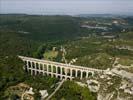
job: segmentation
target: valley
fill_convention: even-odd
[[[0,71],[0,99],[4,99],[13,98],[10,100],[15,100],[21,97],[22,94],[17,94],[12,91],[12,87],[24,87],[19,84],[22,84],[28,85],[28,89],[33,88],[34,95],[32,95],[35,100],[42,97],[39,92],[41,90],[47,90],[49,96],[57,87],[60,81],[60,79],[54,77],[37,75],[33,76],[23,70],[24,63],[18,56],[18,55],[30,57],[43,60],[47,60],[56,62],[78,66],[83,66],[88,68],[92,68],[102,70],[107,70],[101,74],[95,74],[94,77],[90,77],[86,79],[80,80],[76,78],[72,81],[65,81],[58,91],[53,96],[51,100],[70,100],[71,96],[73,98],[71,100],[103,100],[103,98],[106,97],[104,100],[114,100],[118,99],[125,100],[132,100],[133,94],[133,86],[132,81],[128,76],[132,76],[133,72],[133,17],[97,17],[91,17],[57,16],[30,15],[22,14],[1,14],[0,17]],[[80,81],[80,85],[76,83]],[[98,91],[93,91],[96,89]],[[125,76],[122,75],[125,74]],[[84,84],[84,86],[81,85]]]

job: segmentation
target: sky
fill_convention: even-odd
[[[128,14],[133,15],[133,0],[0,0],[0,13],[17,13],[34,14],[65,14],[70,15],[87,14]]]

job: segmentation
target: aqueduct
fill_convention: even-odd
[[[79,66],[72,65],[68,64],[66,64],[50,61],[37,59],[28,57],[20,56],[18,57],[23,60],[25,63],[25,67],[24,67],[26,71],[30,73],[31,75],[35,75],[39,74],[44,75],[50,75],[52,77],[56,77],[62,79],[68,79],[72,80],[74,78],[81,78],[79,79],[87,78],[91,75],[92,76],[96,73],[100,73],[104,71],[102,70],[90,68]]]

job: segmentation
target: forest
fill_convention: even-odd
[[[72,64],[79,65],[90,67],[104,69],[111,67],[114,57],[121,57],[124,62],[126,58],[130,58],[132,64],[133,56],[133,52],[128,50],[120,50],[114,46],[120,46],[125,44],[129,46],[133,46],[133,41],[132,43],[133,35],[132,28],[133,22],[133,18],[129,18],[121,19],[126,21],[129,25],[116,25],[112,24],[106,27],[114,27],[110,30],[105,32],[109,35],[115,35],[115,38],[111,39],[104,38],[102,34],[105,31],[97,29],[97,30],[82,28],[81,25],[86,21],[93,22],[95,21],[99,22],[110,23],[113,19],[102,18],[98,20],[100,18],[86,18],[66,16],[50,16],[28,15],[23,14],[19,15],[15,14],[11,15],[6,14],[4,15],[0,15],[0,80],[1,78],[0,85],[0,99],[6,99],[10,96],[5,93],[5,92],[8,87],[15,85],[22,82],[29,84],[33,87],[37,87],[38,90],[43,88],[47,89],[50,93],[54,90],[49,87],[53,84],[59,81],[59,79],[42,76],[36,76],[32,77],[23,70],[24,63],[16,56],[20,55],[38,58],[39,59],[45,59],[44,55],[48,52],[52,51],[52,47],[56,47],[58,52],[61,46],[63,46],[67,52],[65,57],[69,63],[72,59],[77,58],[77,62]],[[79,100],[80,97],[83,100],[87,100],[86,98],[90,98],[89,100],[95,100],[94,94],[91,94],[89,90],[83,88],[76,85],[72,82],[66,82],[61,90],[53,98],[53,100],[57,100],[54,98],[65,98],[65,100],[69,100],[70,94],[67,93],[71,92],[74,95],[73,100]],[[61,62],[60,57],[60,53],[58,53],[57,58],[53,60]],[[121,32],[123,27],[127,31]],[[66,94],[62,94],[65,88]],[[13,98],[16,96],[9,95]],[[78,91],[80,90],[83,91],[82,93]],[[90,94],[89,97],[85,94]],[[70,91],[71,88],[74,91]],[[122,62],[124,64],[128,64],[123,62]],[[36,81],[35,83],[32,81]],[[110,31],[111,33],[107,32]],[[46,84],[44,85],[41,84]]]

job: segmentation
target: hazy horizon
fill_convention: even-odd
[[[129,15],[133,15],[133,0],[98,0],[66,0],[37,0],[39,1],[31,0],[22,0],[24,1],[18,0],[1,0],[0,3],[0,14],[14,13],[33,14],[50,15],[58,14],[61,15],[71,15],[88,14],[120,14]]]

